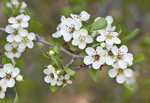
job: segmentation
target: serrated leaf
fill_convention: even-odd
[[[64,68],[64,71],[71,76],[74,76],[75,75],[75,71],[72,70],[68,68]]]
[[[58,86],[50,86],[50,90],[51,92],[55,92],[58,88]]]
[[[102,29],[106,27],[107,25],[107,21],[103,18],[101,18],[96,21],[91,25],[91,29],[92,31]]]
[[[98,70],[92,69],[90,69],[90,74],[93,80],[96,81],[98,76]]]
[[[13,103],[19,103],[19,98],[17,92]]]
[[[124,40],[127,41],[133,38],[139,33],[139,29],[135,29],[135,30],[127,35]]]
[[[145,54],[141,53],[139,54],[134,57],[134,61],[135,63],[140,62],[144,60],[144,55]]]

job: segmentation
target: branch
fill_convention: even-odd
[[[36,40],[41,43],[44,44],[45,44],[51,47],[55,47],[56,45],[46,41],[38,35],[36,35]],[[62,51],[67,54],[73,58],[84,58],[84,56],[80,56],[72,53],[66,49],[62,46],[61,47],[61,51]]]
[[[1,31],[5,32],[5,28],[1,28],[0,26],[0,31]]]
[[[71,66],[74,62],[76,59],[77,58],[72,58],[70,62],[64,66],[66,67],[64,68],[67,68]]]

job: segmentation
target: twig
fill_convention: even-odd
[[[4,31],[5,33],[5,28],[0,28],[0,31]]]
[[[72,58],[70,62],[69,63],[65,65],[65,68],[67,68],[71,66],[74,62],[76,58]]]
[[[84,58],[84,56],[80,56],[72,53],[66,49],[62,46],[61,45],[61,50],[65,53],[72,57],[73,58]],[[55,47],[56,45],[46,41],[38,35],[36,35],[36,40],[41,43],[44,44],[49,45],[51,47]]]

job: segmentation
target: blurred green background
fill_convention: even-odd
[[[150,0],[25,0],[33,15],[33,19],[31,22],[30,31],[37,33],[46,38],[50,37],[52,33],[56,31],[56,27],[60,21],[61,14],[66,16],[72,13],[78,13],[83,10],[87,10],[91,14],[93,18],[100,16],[104,16],[111,15],[114,17],[116,24],[122,28],[123,32],[120,36],[121,39],[125,38],[128,34],[138,27],[140,31],[134,38],[130,40],[126,43],[129,47],[129,51],[136,55],[140,53],[144,53],[145,59],[142,61],[134,64],[132,67],[136,72],[137,76],[137,88],[135,92],[131,92],[122,85],[118,85],[114,80],[109,78],[107,74],[107,68],[99,72],[99,76],[97,82],[93,81],[89,74],[89,71],[84,69],[76,72],[76,78],[71,86],[68,86],[63,89],[56,91],[56,93],[51,93],[49,90],[48,85],[43,82],[43,67],[51,63],[42,55],[49,50],[48,46],[43,45],[37,43],[34,49],[28,50],[23,54],[25,63],[22,72],[25,81],[21,83],[17,83],[16,88],[17,89],[20,101],[19,103],[150,103]],[[0,2],[0,27],[5,27],[7,23],[7,16],[2,6],[2,0]],[[9,89],[6,95],[10,99],[7,103],[12,103],[11,101],[15,96],[14,89]],[[5,39],[6,35],[2,32],[0,32],[0,38],[1,40]],[[3,56],[2,50],[3,46],[0,44],[0,55]],[[65,58],[66,63],[70,58]],[[65,57],[67,55],[63,54],[61,55]]]

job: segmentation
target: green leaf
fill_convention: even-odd
[[[7,7],[7,4],[8,0],[3,0],[3,7],[5,11],[8,15],[12,15],[13,13],[12,9]]]
[[[140,62],[144,60],[144,55],[145,54],[141,53],[139,54],[134,57],[134,61],[135,63]]]
[[[11,59],[10,59],[6,57],[2,57],[2,64],[12,63]]]
[[[50,90],[51,92],[55,92],[58,88],[58,86],[50,86]]]
[[[139,33],[139,29],[135,29],[135,30],[127,35],[124,39],[126,41],[127,41],[133,38]]]
[[[90,74],[93,80],[96,81],[98,76],[98,70],[92,69],[90,69]]]
[[[19,98],[17,92],[13,103],[19,103]]]
[[[74,76],[75,75],[75,71],[72,70],[68,68],[64,68],[64,71],[71,76]]]
[[[126,82],[123,84],[125,88],[127,88],[130,92],[134,93],[136,90],[136,84],[128,85]]]
[[[96,21],[91,25],[91,29],[92,31],[102,29],[106,27],[107,25],[107,21],[103,18],[101,18]]]
[[[22,69],[24,66],[24,59],[23,58],[19,58],[19,60],[18,58],[15,66],[19,68],[20,69]]]

